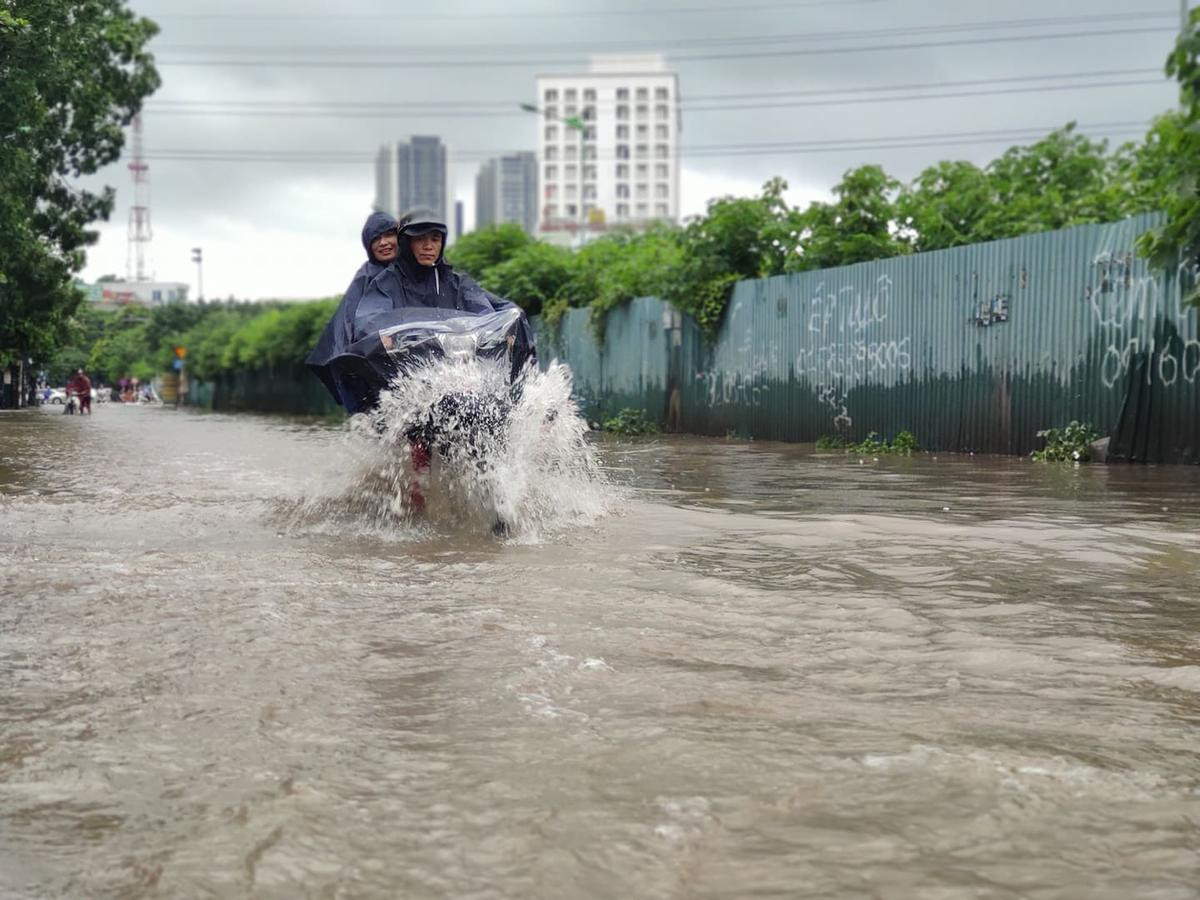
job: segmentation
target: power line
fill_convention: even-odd
[[[994,20],[868,30],[860,29],[831,32],[814,32],[698,38],[658,39],[611,42],[554,42],[554,53],[566,53],[660,51],[671,49],[748,46],[797,42],[815,42],[870,38],[1055,27],[1161,19],[1174,21],[1176,12],[1138,12],[1100,15]],[[348,53],[358,56],[372,53],[395,54],[392,46],[252,44],[190,44],[158,46],[154,51],[165,53],[300,53],[306,55]],[[525,53],[530,49],[530,42],[512,44],[484,43],[427,44],[404,48],[407,57],[453,52]]]
[[[269,67],[322,69],[326,68],[373,69],[404,68],[480,68],[553,66],[570,64],[575,60],[542,57],[481,59],[472,56],[455,59],[421,60],[400,56],[379,59],[305,60],[157,60],[157,66],[188,67]],[[1038,42],[1089,37],[1121,36],[1126,37],[1135,34],[1174,33],[1174,26],[1152,26],[1150,27],[1068,32],[1042,34],[967,38],[949,41],[909,42],[909,43],[779,50],[755,50],[754,59],[812,56],[968,46],[1014,42]],[[747,60],[745,53],[710,53],[706,54],[677,55],[670,54],[668,58],[677,63],[725,60]]]
[[[1029,126],[1017,128],[945,133],[893,135],[877,137],[824,139],[820,140],[699,145],[681,147],[679,151],[681,157],[706,157],[785,154],[801,154],[866,150],[895,149],[993,143],[1042,137],[1056,130],[1056,126]],[[310,163],[340,163],[361,165],[373,162],[376,154],[360,151],[316,150],[273,150],[170,148],[146,152],[146,158],[162,161]],[[1136,121],[1123,121],[1076,126],[1076,134],[1096,130],[1111,135],[1143,133],[1148,123]],[[452,161],[467,162],[489,158],[503,152],[499,150],[472,149],[452,152],[447,155]],[[586,164],[597,162],[653,162],[662,160],[646,159],[621,159],[606,154],[602,159],[558,160],[553,162]]]
[[[465,11],[455,13],[421,12],[421,21],[450,21],[495,19],[604,18],[608,17],[687,14],[732,13],[740,15],[747,11],[780,10],[835,6],[877,4],[883,0],[796,0],[792,2],[743,4],[733,7],[727,3],[711,6],[655,7],[632,7],[624,9],[611,9],[535,11],[508,11],[497,13]],[[251,13],[167,13],[151,16],[156,19],[201,20],[271,20],[321,21],[411,19],[412,13],[353,13],[340,11],[335,14]]]
[[[1036,92],[1041,93],[1156,84],[1163,83],[1163,78],[1131,79],[1079,84],[1026,86],[985,90],[835,99],[780,100],[764,103],[747,102],[679,107],[682,111],[692,113],[778,109],[785,108],[851,105],[990,96]],[[168,109],[153,108],[156,115],[224,116],[259,118],[351,118],[378,119],[388,115],[400,116],[411,119],[500,118],[528,117],[528,113],[517,110],[508,112],[488,110],[480,111],[455,110],[435,111],[379,108],[373,109],[344,109],[331,106],[325,108],[301,109],[194,109],[190,108]]]
[[[527,116],[525,112],[514,112],[514,100],[463,100],[407,101],[399,103],[381,103],[347,100],[216,100],[163,99],[150,101],[147,108],[160,112],[195,109],[208,114],[222,113],[225,109],[254,111],[258,109],[316,111],[329,114],[342,110],[363,110],[377,115],[446,110],[462,110],[474,113],[491,112]],[[1063,79],[1076,79],[1139,75],[1160,75],[1165,80],[1160,67],[1130,68],[1067,73],[1045,73],[1034,75],[964,80],[808,90],[766,91],[704,95],[690,95],[679,100],[678,107],[687,111],[694,104],[739,100],[790,99],[863,93],[937,89],[1008,84],[1045,83]],[[596,104],[603,108],[617,105],[614,103]]]

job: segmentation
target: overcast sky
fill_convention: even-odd
[[[537,118],[516,108],[533,100],[537,73],[584,71],[589,52],[662,51],[679,80],[682,103],[682,212],[698,214],[713,195],[754,193],[772,175],[786,178],[794,204],[824,198],[846,169],[873,162],[905,181],[938,159],[967,159],[983,165],[1011,145],[1073,120],[1088,134],[1119,142],[1136,136],[1177,98],[1161,69],[1179,23],[1180,0],[746,0],[531,0],[400,3],[332,2],[133,0],[134,9],[158,22],[162,31],[152,44],[164,83],[144,112],[145,146],[150,163],[153,271],[162,280],[196,281],[189,248],[203,246],[206,297],[293,298],[339,294],[363,258],[357,235],[373,198],[373,154],[380,144],[419,134],[439,134],[450,149],[452,194],[466,203],[468,229],[473,222],[474,176],[483,157],[535,147]],[[117,208],[90,254],[84,278],[126,273],[128,216],[133,192],[125,159],[93,178],[118,188]]]

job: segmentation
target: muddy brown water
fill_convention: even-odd
[[[795,446],[679,437],[623,441],[595,438],[604,510],[499,539],[478,528],[353,521],[353,509],[313,505],[344,490],[349,451],[344,430],[286,420],[104,405],[88,420],[39,410],[0,414],[0,897],[570,897],[1195,898],[1200,889],[1200,469],[1160,467],[1054,467],[1001,458],[860,459]]]

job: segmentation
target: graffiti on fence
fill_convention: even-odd
[[[1175,272],[1175,290],[1167,292],[1161,275],[1135,271],[1135,259],[1132,252],[1116,253],[1106,250],[1094,255],[1092,277],[1084,289],[1084,297],[1090,306],[1093,322],[1102,332],[1101,381],[1108,390],[1126,383],[1130,370],[1144,357],[1142,375],[1147,385],[1157,383],[1169,388],[1181,380],[1193,385],[1200,374],[1200,340],[1182,338],[1179,334],[1191,312],[1181,303],[1186,284],[1195,282],[1196,266],[1185,263]],[[1156,323],[1163,323],[1171,337],[1155,337]]]

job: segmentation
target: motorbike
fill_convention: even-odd
[[[424,409],[406,410],[403,431],[408,440],[439,451],[444,457],[459,450],[478,457],[502,435],[512,407],[520,398],[522,375],[533,356],[533,337],[519,308],[512,307],[481,314],[427,307],[393,309],[371,318],[361,330],[365,334],[326,364],[343,393],[353,397],[360,409],[378,410],[381,394],[402,379],[424,379],[431,383]],[[461,388],[451,378],[442,378],[443,391],[429,379],[439,363],[471,363],[489,361],[508,378],[505,390],[486,389],[471,381]],[[377,430],[383,432],[389,423],[379,420]]]

